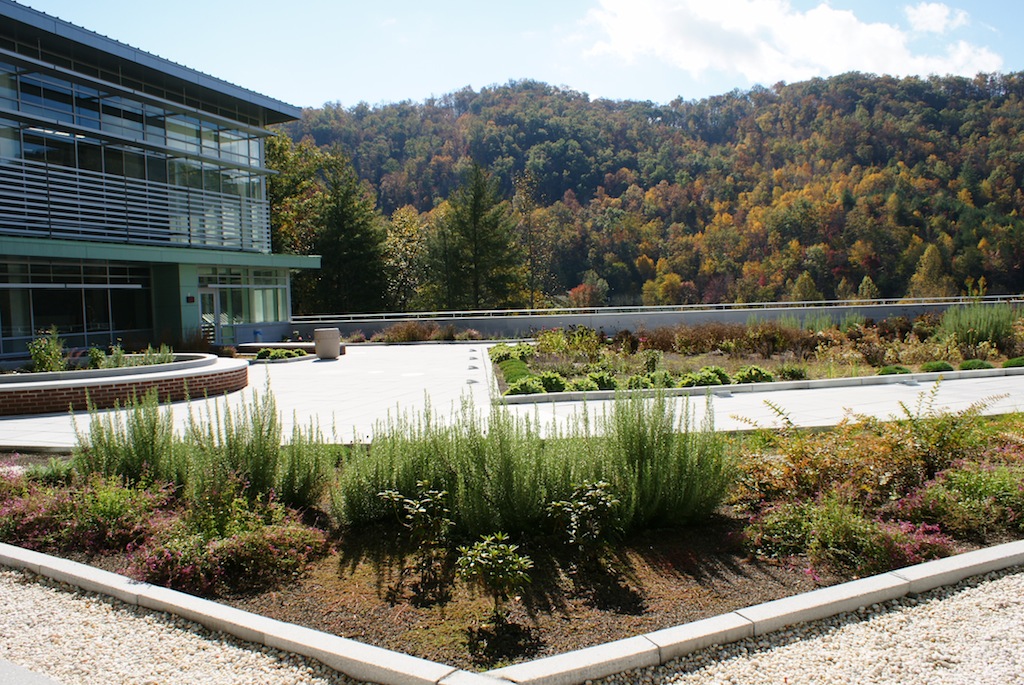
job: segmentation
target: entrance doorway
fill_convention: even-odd
[[[199,289],[200,309],[200,329],[204,338],[209,344],[216,345],[221,344],[222,333],[221,328],[221,317],[219,303],[216,290],[211,289]]]

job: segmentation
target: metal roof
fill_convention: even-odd
[[[0,0],[0,33],[18,39],[35,38],[48,41],[52,46],[51,52],[73,56],[81,60],[112,68],[130,79],[160,88],[167,94],[180,94],[183,98],[195,101],[186,103],[201,109],[211,106],[219,109],[216,113],[238,111],[252,117],[255,111],[262,110],[264,117],[253,117],[263,119],[268,125],[300,118],[302,109],[241,87],[126,44],[9,0]]]

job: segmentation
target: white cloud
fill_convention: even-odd
[[[938,73],[967,75],[1000,70],[1003,60],[991,51],[962,41],[947,45],[944,54],[915,54],[909,47],[910,35],[899,27],[884,23],[865,23],[851,11],[835,9],[823,3],[807,11],[798,11],[786,0],[599,0],[599,8],[590,11],[589,19],[599,27],[605,36],[592,47],[591,54],[612,55],[631,62],[641,57],[652,57],[685,71],[697,80],[711,72],[737,73],[752,83],[772,84],[852,71],[898,75]],[[948,30],[962,19],[956,14],[946,14],[940,24]],[[932,4],[923,3],[912,9],[921,10],[917,16],[930,16]]]
[[[963,10],[953,10],[945,4],[929,2],[921,2],[915,6],[905,6],[904,11],[914,31],[942,34],[959,27],[967,24],[969,20],[967,12]]]

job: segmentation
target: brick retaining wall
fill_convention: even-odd
[[[117,404],[124,405],[132,396],[141,397],[155,388],[161,402],[184,400],[188,398],[214,397],[245,388],[248,383],[248,366],[228,370],[178,375],[146,380],[145,376],[124,376],[111,383],[107,378],[99,383],[90,384],[85,378],[80,384],[70,381],[55,384],[49,383],[43,388],[16,387],[6,388],[0,385],[0,416],[55,413],[64,413],[70,410],[81,412],[87,410],[87,398],[97,408],[109,408]]]

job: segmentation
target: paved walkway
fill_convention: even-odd
[[[346,354],[336,360],[305,359],[293,362],[250,366],[250,388],[227,397],[174,404],[174,419],[180,431],[191,413],[200,416],[219,405],[235,406],[268,388],[273,391],[287,435],[295,421],[302,425],[318,424],[326,437],[345,442],[369,440],[375,428],[391,416],[423,410],[428,404],[439,416],[451,416],[467,401],[487,412],[492,396],[492,377],[484,343],[412,345],[349,345]],[[740,393],[719,389],[710,403],[718,430],[750,429],[750,420],[764,427],[778,424],[778,417],[765,401],[785,411],[794,423],[801,426],[834,426],[850,412],[884,418],[902,415],[901,402],[912,409],[935,385],[910,381],[886,385]],[[76,443],[75,428],[87,429],[89,415],[54,415],[0,418],[0,451],[68,450]],[[993,399],[986,413],[1003,413],[1024,410],[1024,375],[943,381],[935,398],[935,409],[961,410],[978,401]],[[544,427],[555,421],[563,425],[585,408],[598,415],[609,405],[606,401],[513,404],[508,410],[522,416],[536,417]],[[704,417],[708,404],[697,396],[688,403],[698,421]]]

